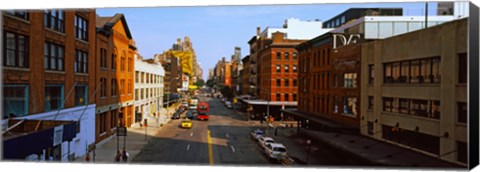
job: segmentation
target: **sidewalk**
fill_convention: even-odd
[[[118,137],[114,135],[104,140],[96,145],[95,154],[95,157],[92,150],[90,153],[90,162],[86,162],[85,159],[86,155],[82,156],[78,158],[72,162],[79,163],[125,163],[123,162],[115,162],[115,158],[117,151],[117,138],[119,143],[118,149],[123,150],[124,144],[124,138],[126,150],[129,155],[128,162],[135,158],[141,150],[148,142],[151,138],[151,137],[156,135],[162,128],[162,126],[170,121],[169,115],[161,115],[158,120],[154,120],[147,125],[146,132],[147,138],[145,138],[145,127],[141,128],[138,123],[127,129],[127,136],[125,137],[122,136]],[[173,112],[175,108],[171,106],[171,110],[168,112]]]

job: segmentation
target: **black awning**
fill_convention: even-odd
[[[281,111],[292,115],[300,118],[305,119],[324,126],[326,127],[340,129],[354,130],[358,130],[358,128],[347,125],[341,124],[337,122],[335,122],[331,120],[321,116],[309,113],[301,112],[294,108],[289,108],[291,109],[282,109]]]

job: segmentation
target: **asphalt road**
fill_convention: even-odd
[[[264,165],[272,166],[272,163],[267,160],[259,146],[249,136],[250,131],[256,128],[242,116],[231,109],[226,108],[221,101],[216,98],[212,98],[200,96],[200,101],[207,101],[210,105],[210,116],[208,121],[204,121],[192,120],[194,126],[190,129],[184,129],[180,127],[181,120],[174,120],[168,124],[153,138],[149,142],[133,160],[131,163],[171,164],[194,165],[251,165],[260,166]]]

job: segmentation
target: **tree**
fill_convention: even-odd
[[[199,79],[194,85],[198,86],[200,88],[204,86],[205,85],[205,81],[203,79]]]
[[[210,80],[207,80],[206,85],[207,86],[211,88],[213,88],[214,84],[213,80],[212,79],[208,79]]]

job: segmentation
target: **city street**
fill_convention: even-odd
[[[218,99],[200,96],[200,101],[208,101],[210,105],[210,116],[208,121],[204,121],[192,120],[194,126],[190,129],[184,129],[179,127],[182,120],[173,120],[162,129],[144,148],[132,161],[132,163],[179,164],[200,164],[205,165],[209,164],[216,165],[234,164],[239,165],[261,165],[263,164],[270,165],[256,142],[249,138],[249,132],[255,128],[252,124],[244,119],[232,110],[225,107]]]

